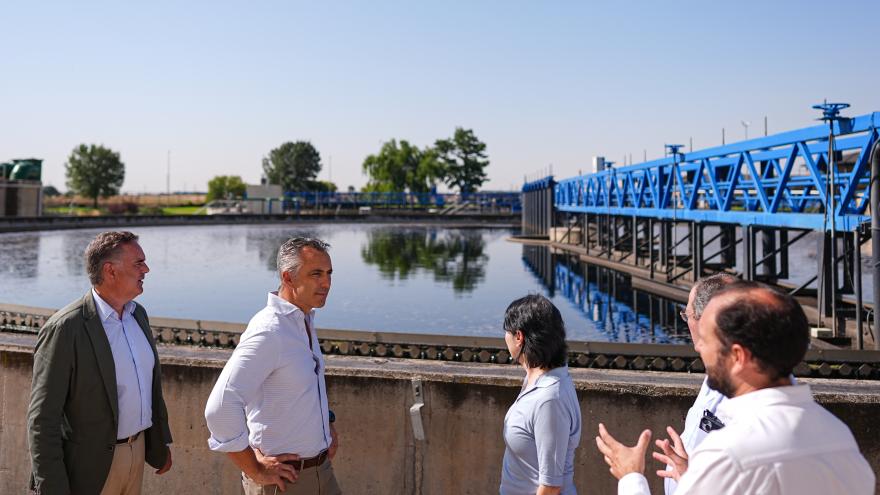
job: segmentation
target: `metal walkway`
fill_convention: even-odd
[[[880,111],[850,119],[844,119],[833,122],[835,169],[833,176],[829,173],[829,126],[821,125],[689,153],[679,153],[677,144],[671,146],[672,152],[666,158],[562,180],[556,183],[554,201],[557,211],[599,213],[722,223],[822,230],[830,228],[831,218],[823,213],[833,207],[835,228],[839,231],[852,231],[870,219],[865,216],[870,178],[869,156],[880,130]],[[523,190],[532,190],[528,184]]]
[[[863,325],[873,311],[863,302],[861,273],[863,244],[872,238],[872,230],[880,231],[880,219],[869,229],[869,202],[872,186],[880,198],[880,180],[871,183],[872,162],[880,177],[880,111],[848,119],[839,114],[846,104],[826,103],[813,107],[821,111],[824,124],[683,154],[681,145],[669,145],[666,158],[555,181],[552,176],[523,184],[522,235],[578,246],[588,258],[612,262],[645,271],[652,282],[677,286],[720,271],[779,286],[817,310],[819,327],[828,327],[837,345],[880,349],[880,327]],[[798,242],[797,249],[815,241],[816,276],[795,282],[791,277],[789,249]],[[880,309],[880,273],[875,269],[873,308]],[[873,235],[873,252],[880,253],[880,235]]]

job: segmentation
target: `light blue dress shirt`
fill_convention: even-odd
[[[115,366],[118,412],[118,420],[117,439],[127,438],[152,426],[152,380],[155,361],[154,354],[143,330],[133,316],[136,305],[132,300],[124,306],[121,320],[114,309],[92,289],[92,293],[101,322],[109,342]]]
[[[270,455],[293,453],[305,458],[316,456],[331,444],[323,358],[314,327],[312,314],[306,315],[299,308],[272,292],[268,296],[267,306],[253,317],[217,381],[207,402],[205,413],[207,425],[211,435],[207,442],[211,451],[238,452],[250,446]],[[309,347],[306,318],[310,323],[312,348]]]
[[[540,485],[562,487],[561,494],[574,495],[576,491],[573,481],[573,470],[574,453],[579,443],[581,432],[581,413],[574,386],[567,367],[563,366],[548,371],[539,377],[531,387],[524,386],[518,397],[505,416],[503,434],[506,447],[503,462],[500,495],[535,495]]]

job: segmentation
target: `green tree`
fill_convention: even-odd
[[[475,192],[488,178],[484,170],[489,163],[486,152],[486,145],[477,138],[472,130],[458,127],[455,131],[454,135],[451,139],[437,140],[434,148],[445,169],[445,182],[450,187],[458,187],[461,193]]]
[[[393,139],[383,144],[378,154],[368,156],[364,161],[362,167],[371,179],[363,190],[370,192],[398,192],[407,189],[411,192],[428,192],[443,175],[443,167],[433,149],[422,150],[403,139],[399,143]]]
[[[89,145],[81,144],[72,151],[65,165],[68,189],[82,196],[93,198],[93,208],[98,207],[98,198],[117,195],[124,180],[125,168],[119,154],[101,145]]]
[[[44,196],[49,197],[53,197],[58,196],[61,194],[58,190],[58,189],[51,185],[48,185],[43,187],[43,192]]]
[[[311,181],[308,187],[310,191],[323,192],[335,192],[339,189],[336,184],[329,181]]]
[[[322,167],[319,153],[310,142],[302,141],[286,142],[277,148],[270,151],[269,156],[263,159],[263,171],[271,184],[280,184],[285,191],[298,191],[313,190],[309,187],[314,187],[314,181]]]
[[[211,201],[216,199],[241,198],[245,196],[246,186],[240,176],[216,176],[208,182],[208,192],[206,200]]]

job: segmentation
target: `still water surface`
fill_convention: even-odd
[[[630,289],[627,277],[583,264],[571,257],[551,255],[546,248],[528,247],[505,240],[515,232],[509,229],[454,229],[432,226],[400,226],[357,224],[327,225],[254,225],[141,228],[137,230],[151,270],[145,279],[144,292],[138,299],[151,315],[194,319],[245,322],[265,304],[266,292],[278,288],[274,262],[278,246],[291,235],[314,235],[329,241],[334,268],[333,285],[327,305],[317,313],[318,325],[327,328],[476,336],[501,337],[503,313],[510,301],[532,292],[549,296],[564,315],[570,341],[685,342],[688,338],[686,328],[677,318],[674,303]],[[0,302],[59,309],[89,289],[81,254],[98,229],[0,234]]]

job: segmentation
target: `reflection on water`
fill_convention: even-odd
[[[66,268],[71,276],[78,276],[86,273],[84,253],[89,244],[94,237],[91,233],[84,233],[81,231],[75,231],[68,235],[61,237],[62,250]]]
[[[436,282],[450,283],[455,293],[472,292],[485,277],[485,268],[490,258],[484,253],[485,243],[481,232],[474,230],[457,230],[423,229],[415,230],[383,229],[369,232],[366,245],[361,248],[361,257],[366,264],[376,266],[384,279],[393,280],[404,280],[419,272],[430,273]]]
[[[576,309],[582,317],[593,323],[597,329],[605,335],[608,341],[623,342],[687,343],[691,340],[686,324],[678,317],[679,303],[632,288],[629,275],[584,263],[576,256],[568,254],[552,254],[549,248],[542,246],[523,246],[523,260],[525,264],[546,288],[549,297],[556,299],[564,298],[569,307]]]
[[[39,250],[40,238],[29,235],[14,235],[0,244],[0,276],[16,279],[31,279],[36,277],[38,273]]]
[[[318,326],[326,328],[493,337],[503,346],[503,315],[510,301],[531,293],[545,293],[561,311],[570,341],[608,341],[679,342],[688,337],[683,323],[676,321],[674,304],[631,289],[627,277],[580,264],[575,259],[550,254],[545,248],[525,247],[505,240],[516,232],[511,229],[468,229],[378,224],[290,223],[269,225],[142,227],[133,230],[138,234],[150,268],[139,302],[154,316],[237,322],[247,322],[266,303],[266,293],[279,287],[275,263],[278,246],[290,236],[312,235],[329,241],[334,273],[328,305],[318,311]],[[86,293],[89,287],[82,254],[98,229],[0,234],[0,302],[58,309]]]
[[[277,256],[280,246],[287,240],[292,237],[322,237],[313,231],[296,229],[297,230],[275,230],[257,231],[250,233],[245,239],[245,247],[248,252],[256,252],[261,264],[269,271],[273,273],[277,271]]]

